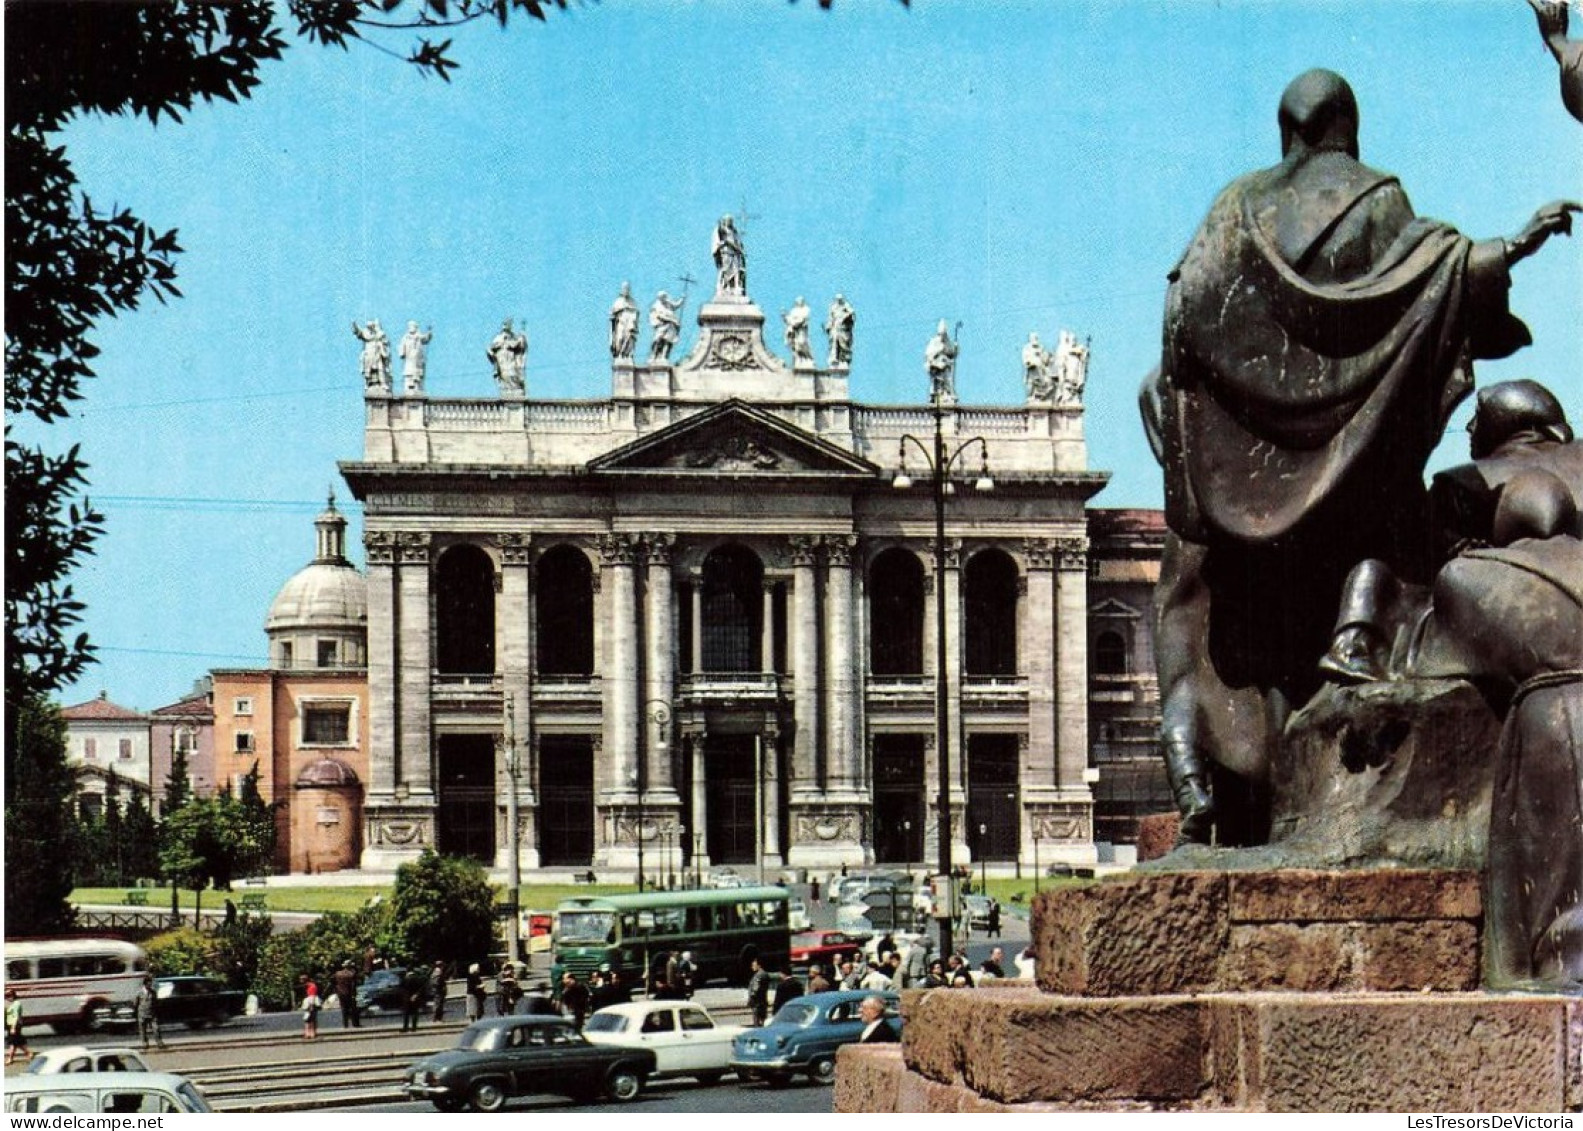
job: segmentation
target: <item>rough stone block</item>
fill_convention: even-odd
[[[1138,820],[1137,859],[1142,862],[1158,859],[1170,853],[1175,846],[1179,834],[1180,818],[1177,813],[1148,814]]]
[[[1271,922],[1315,922],[1454,919],[1479,920],[1482,910],[1479,874],[1473,870],[1368,868],[1345,870],[1284,869],[1272,871],[1235,872],[1230,875],[1229,913],[1232,923]]]
[[[898,1090],[904,1068],[900,1045],[847,1045],[838,1050],[833,1110],[837,1112],[890,1112],[898,1110],[899,1097]]]
[[[1566,1028],[1565,1077],[1566,1107],[1569,1111],[1583,1110],[1583,999],[1569,998],[1564,1006],[1564,1024]]]
[[[1471,990],[1479,983],[1479,940],[1475,924],[1458,921],[1429,922],[1233,924],[1217,981],[1221,988],[1299,992]]]
[[[1222,1101],[1242,1111],[1410,1111],[1529,1112],[1561,1110],[1566,1100],[1566,1000],[1555,997],[1501,997],[1483,994],[1409,995],[1306,995],[1248,994],[1208,999],[1213,1089]]]
[[[1227,874],[1211,872],[1181,872],[1128,876],[1081,888],[1058,889],[1040,895],[1033,912],[1038,985],[1047,992],[1074,995],[1112,996],[1196,992],[1212,989],[1229,931]]]
[[[959,1078],[959,1067],[964,1058],[963,1043],[969,1018],[971,994],[978,991],[950,990],[910,990],[902,994],[903,1042],[906,1065],[911,1070],[929,1079],[944,1083],[955,1083]]]
[[[962,1015],[966,1022],[957,1077],[977,1094],[999,1103],[1016,1104],[1039,1101],[1065,1103],[1123,1100],[1182,1100],[1196,1097],[1206,1087],[1204,1030],[1198,999],[1179,997],[1090,999],[1052,996],[1027,987],[992,995],[954,991],[963,1001]]]

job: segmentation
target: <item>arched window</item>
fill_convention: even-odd
[[[868,579],[870,664],[872,675],[881,676],[922,674],[923,667],[924,580],[923,568],[916,555],[902,548],[891,548],[880,554],[871,565]]]
[[[981,676],[1010,676],[1017,674],[1018,658],[1017,624],[1018,570],[1013,558],[1000,549],[987,549],[976,554],[969,560],[964,571],[965,674]]]
[[[739,545],[727,545],[712,551],[704,561],[701,590],[703,633],[702,670],[706,672],[757,672],[761,666],[760,646],[762,627],[762,565],[753,551]]]
[[[490,556],[477,546],[465,544],[449,548],[440,558],[434,577],[434,601],[436,617],[436,664],[439,672],[447,674],[486,674],[494,672],[495,636],[495,571]]]
[[[1114,630],[1100,632],[1094,642],[1093,662],[1095,675],[1128,675],[1128,658],[1126,642],[1122,633]]]
[[[534,602],[538,672],[545,675],[590,676],[594,671],[594,598],[592,566],[586,554],[572,545],[559,545],[542,555],[536,565]]]

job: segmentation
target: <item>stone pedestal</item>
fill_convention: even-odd
[[[1383,869],[1151,873],[1042,894],[1033,911],[1040,983],[999,982],[974,990],[907,991],[901,1049],[851,1046],[839,1054],[835,1111],[958,1112],[1104,1110],[1298,1111],[1558,1111],[1583,1105],[1583,1000],[1555,995],[1505,996],[1478,992],[1481,906],[1477,874],[1466,870]]]

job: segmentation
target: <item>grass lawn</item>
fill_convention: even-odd
[[[263,895],[267,910],[316,913],[333,911],[348,912],[359,909],[375,896],[389,896],[391,886],[323,887],[245,887],[238,884],[230,893],[206,889],[202,896],[202,908],[209,912],[222,910],[227,895],[239,904],[242,895]],[[523,885],[521,898],[523,909],[553,910],[563,899],[574,896],[622,894],[636,890],[630,885]],[[71,903],[124,907],[127,888],[77,888],[70,895]],[[169,909],[171,902],[170,887],[139,888],[147,894],[147,906],[151,909]],[[182,890],[180,902],[182,909],[191,911],[195,899],[191,890]]]

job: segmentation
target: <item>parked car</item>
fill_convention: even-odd
[[[124,1047],[93,1047],[74,1045],[44,1050],[33,1057],[26,1068],[27,1074],[44,1075],[63,1073],[96,1072],[149,1072],[149,1066],[138,1051]]]
[[[802,968],[815,963],[828,967],[861,954],[863,938],[843,931],[823,929],[803,932],[791,936],[789,961],[793,967]]]
[[[747,886],[746,882],[733,868],[723,867],[711,870],[706,879],[706,886],[717,889],[734,889]]]
[[[650,1000],[615,1004],[600,1010],[587,1020],[583,1033],[590,1042],[603,1046],[652,1050],[656,1059],[655,1076],[692,1076],[706,1084],[716,1084],[729,1070],[733,1039],[744,1030],[742,1026],[717,1024],[706,1008],[691,1001]]]
[[[405,998],[403,983],[408,971],[400,967],[371,971],[358,988],[355,995],[359,1009],[365,1013],[376,1014],[383,1012],[403,1012]],[[432,989],[425,981],[424,1006],[432,1002]]]
[[[836,1049],[859,1040],[865,1027],[858,1010],[863,999],[875,995],[886,1001],[888,1022],[900,1032],[899,995],[891,991],[874,994],[859,990],[827,992],[802,996],[784,1005],[765,1027],[746,1029],[734,1041],[730,1066],[743,1080],[764,1080],[773,1085],[784,1085],[797,1073],[805,1073],[817,1083],[830,1083],[834,1081]]]
[[[156,1113],[213,1112],[203,1093],[190,1081],[175,1074],[151,1072],[75,1072],[18,1076],[7,1080],[5,1086],[5,1111],[12,1113]]]
[[[986,930],[990,928],[992,900],[989,896],[974,894],[962,898],[962,914],[970,930]]]
[[[200,1029],[209,1025],[221,1025],[244,1012],[246,994],[239,990],[232,990],[220,979],[204,975],[158,977],[154,979],[155,1001],[155,1014],[161,1025],[184,1024],[190,1029]],[[127,1001],[100,1016],[105,1026],[128,1027],[136,1024],[135,1006]]]
[[[481,1020],[465,1028],[455,1048],[437,1053],[407,1068],[402,1089],[410,1099],[428,1099],[441,1112],[459,1111],[464,1104],[479,1112],[499,1112],[511,1097],[539,1094],[564,1095],[583,1100],[602,1094],[620,1103],[635,1099],[657,1066],[653,1050],[596,1045],[577,1033],[568,1019],[537,1016],[514,1016]]]

